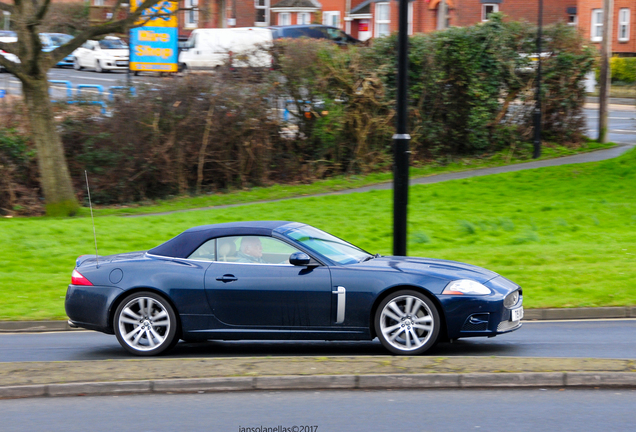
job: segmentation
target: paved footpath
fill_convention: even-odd
[[[0,363],[0,398],[161,393],[317,389],[411,389],[444,388],[594,387],[619,387],[636,388],[636,360],[496,357],[399,357],[387,355],[374,357],[204,358],[169,359],[155,358],[137,358],[126,360]],[[413,179],[410,184],[422,184],[550,166],[597,161],[616,157],[635,146],[629,143],[609,149],[556,159]],[[532,309],[526,311],[526,319],[636,318],[636,307],[570,309]],[[27,332],[71,330],[63,321],[26,322],[0,322],[0,332]],[[393,184],[387,183],[338,193],[362,192],[374,189],[390,189]]]

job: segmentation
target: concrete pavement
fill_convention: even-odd
[[[633,360],[605,359],[529,358],[494,357],[411,357],[376,356],[372,357],[288,357],[268,358],[164,359],[160,358],[82,362],[46,362],[0,363],[0,398],[9,398],[166,393],[196,393],[237,391],[339,389],[421,389],[444,388],[518,388],[522,387],[557,388],[636,388],[636,365]]]

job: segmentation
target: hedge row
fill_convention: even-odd
[[[396,36],[376,40],[372,46],[343,48],[313,40],[292,40],[280,42],[273,48],[276,70],[272,72],[220,69],[213,75],[194,75],[167,79],[153,88],[138,88],[138,97],[119,97],[111,106],[111,116],[100,116],[91,108],[59,106],[60,129],[78,196],[83,197],[83,171],[90,171],[94,201],[105,204],[121,203],[188,193],[202,193],[282,182],[308,181],[341,173],[362,173],[390,168],[395,101]],[[409,116],[413,160],[418,163],[454,155],[481,153],[519,144],[531,138],[535,88],[534,37],[531,26],[493,19],[485,24],[410,37]],[[543,60],[544,84],[542,88],[545,139],[571,143],[581,139],[584,129],[582,106],[584,101],[583,78],[594,66],[594,53],[570,26],[557,26],[546,30],[545,49],[551,55]],[[28,206],[7,192],[6,182],[23,187],[25,198],[33,188],[33,152],[27,140],[6,132],[0,138],[1,176],[5,183],[0,184],[1,211],[28,212],[38,195],[30,196]]]

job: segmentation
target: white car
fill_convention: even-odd
[[[17,42],[17,36],[15,32],[9,31],[0,31],[0,42],[7,43],[13,43]],[[0,49],[0,55],[1,55],[8,60],[16,63],[20,63],[19,58],[14,54],[12,54]],[[4,69],[0,64],[0,72],[4,71]]]
[[[74,69],[79,70],[86,68],[91,68],[98,72],[104,72],[112,70],[128,70],[129,64],[129,49],[127,44],[119,38],[111,36],[99,41],[89,40],[73,52],[74,60]]]

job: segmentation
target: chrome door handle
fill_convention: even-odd
[[[230,274],[226,274],[221,277],[215,279],[218,281],[221,281],[225,283],[235,281],[239,279],[234,276],[235,275]]]

